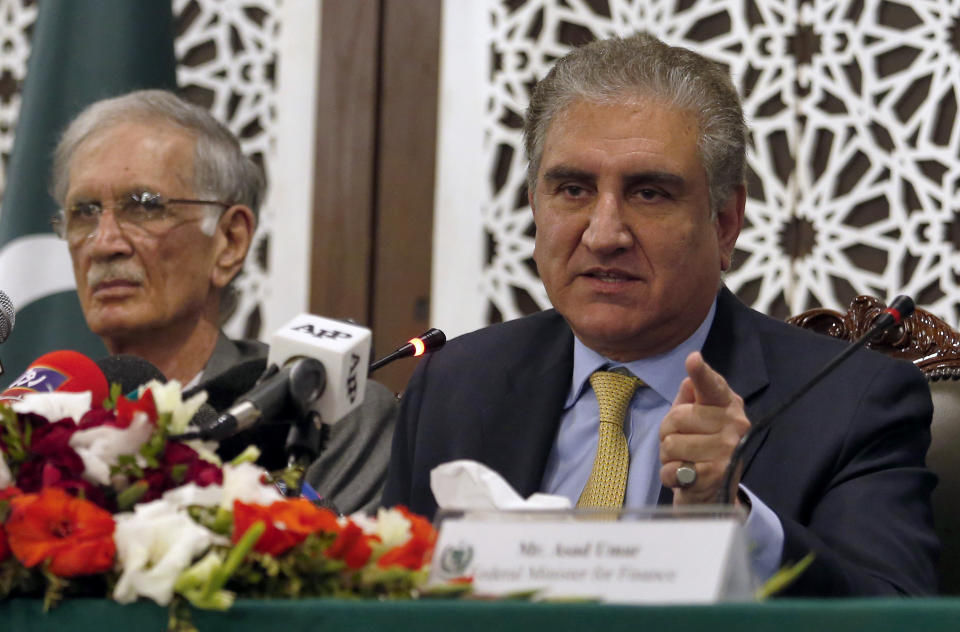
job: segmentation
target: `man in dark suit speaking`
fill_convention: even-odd
[[[743,305],[721,284],[743,222],[746,130],[740,101],[726,71],[698,55],[647,36],[596,42],[566,55],[534,89],[525,124],[529,194],[536,226],[535,260],[554,309],[457,338],[420,364],[405,393],[383,501],[408,503],[414,510],[431,514],[437,508],[428,484],[432,467],[462,457],[483,462],[503,475],[523,496],[538,491],[564,495],[580,507],[648,506],[666,502],[681,505],[716,502],[729,456],[754,419],[776,406],[843,348],[843,343],[775,321]],[[931,412],[929,390],[914,366],[863,350],[784,413],[755,442],[729,492],[745,510],[752,565],[761,578],[813,551],[816,559],[789,591],[808,595],[919,594],[934,592],[937,543],[932,531],[929,498],[936,479],[924,466]]]

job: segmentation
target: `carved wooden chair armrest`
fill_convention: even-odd
[[[901,324],[889,330],[869,344],[870,348],[890,356],[909,360],[919,367],[930,381],[945,379],[960,379],[960,334],[944,321],[925,310],[919,308]],[[851,342],[865,333],[887,306],[881,301],[871,296],[859,296],[852,300],[846,313],[821,308],[809,310],[788,319],[789,323]]]

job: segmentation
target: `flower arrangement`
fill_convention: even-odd
[[[302,498],[283,498],[264,470],[252,464],[258,453],[252,448],[230,463],[221,464],[208,444],[174,441],[168,436],[182,433],[205,398],[204,393],[182,402],[179,384],[151,382],[139,389],[138,397],[128,399],[114,390],[103,406],[91,406],[89,393],[30,394],[14,404],[0,403],[0,598],[43,595],[46,608],[73,594],[108,596],[123,604],[145,597],[182,614],[187,604],[206,609],[228,609],[237,594],[247,597],[307,597],[316,596],[410,598],[423,591],[429,558],[437,535],[429,522],[401,507],[380,511],[375,519],[359,514],[345,519]],[[446,594],[461,592],[462,586],[437,589]]]

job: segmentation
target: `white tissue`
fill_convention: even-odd
[[[568,498],[549,494],[536,493],[524,500],[497,472],[482,464],[471,460],[458,460],[439,465],[431,471],[431,487],[438,505],[441,509],[484,510],[548,509],[553,510],[568,509],[571,505]]]

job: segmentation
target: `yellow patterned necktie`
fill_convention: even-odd
[[[599,404],[599,438],[597,452],[591,473],[577,504],[577,508],[622,508],[629,467],[629,451],[623,429],[624,418],[635,390],[644,383],[640,379],[628,374],[602,370],[593,373],[589,379]]]

